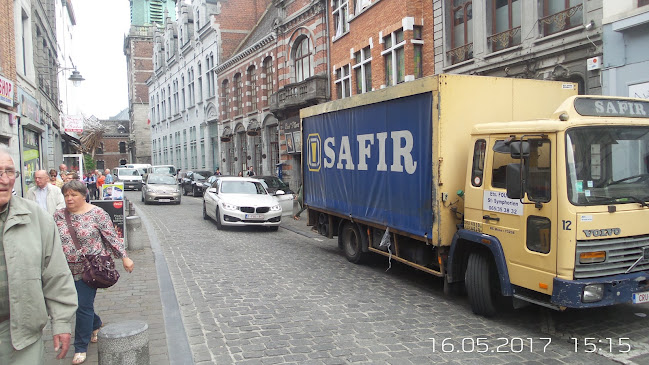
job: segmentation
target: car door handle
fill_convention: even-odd
[[[483,215],[483,219],[486,220],[500,221],[500,218],[498,217],[492,217],[488,215]]]

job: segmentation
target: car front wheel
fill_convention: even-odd
[[[217,229],[222,230],[223,228],[223,226],[221,222],[220,212],[218,206],[216,209],[216,225]]]
[[[204,201],[203,204],[203,218],[204,220],[208,220],[209,218],[208,213],[207,215],[206,205]]]

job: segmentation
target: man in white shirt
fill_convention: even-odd
[[[37,204],[52,216],[57,209],[65,208],[65,203],[63,195],[58,187],[49,183],[49,177],[47,171],[43,170],[39,170],[34,173],[34,175],[36,186],[31,187],[26,194],[27,199],[35,201]]]
[[[112,174],[111,174],[109,169],[105,169],[104,173],[105,177],[105,184],[113,184],[114,182],[114,180]]]

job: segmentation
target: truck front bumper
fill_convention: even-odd
[[[591,279],[569,280],[555,278],[553,284],[552,303],[559,306],[570,308],[581,308],[600,307],[625,303],[632,303],[634,293],[640,293],[649,291],[649,272],[638,272]],[[590,302],[584,302],[584,291],[588,286],[601,286],[602,290],[602,299]]]

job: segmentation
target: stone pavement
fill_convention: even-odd
[[[170,364],[162,303],[158,276],[162,274],[156,271],[156,264],[151,246],[151,242],[146,234],[139,234],[146,241],[143,245],[145,249],[134,251],[127,251],[135,263],[135,270],[130,274],[126,273],[118,260],[117,265],[121,275],[119,282],[114,287],[107,289],[99,289],[95,302],[95,309],[106,325],[124,320],[141,320],[147,322],[149,329],[149,347],[151,364],[162,365]],[[307,210],[301,214],[301,220],[295,221],[290,214],[283,217],[281,227],[310,238],[320,237],[306,225],[307,219]],[[46,350],[45,365],[70,364],[74,353],[74,348],[72,344],[65,359],[57,360],[54,353],[50,324],[44,329],[44,337]],[[98,364],[97,345],[90,343],[85,364]],[[73,333],[71,342],[75,341]]]
[[[130,274],[125,272],[121,264],[121,260],[116,263],[121,275],[117,284],[113,287],[106,289],[99,289],[95,301],[95,310],[106,325],[125,320],[138,320],[145,321],[148,325],[150,360],[151,364],[162,365],[170,364],[165,329],[165,322],[160,295],[160,290],[153,253],[147,235],[140,235],[144,239],[144,249],[127,252],[135,264],[135,270]],[[48,324],[44,331],[44,336],[46,352],[45,359],[45,365],[66,364],[71,364],[74,351],[72,344],[65,359],[57,360],[54,355],[51,328]],[[90,343],[85,364],[98,364],[97,344]],[[71,342],[75,341],[73,334]]]

